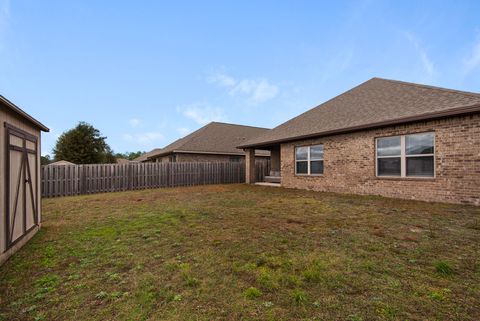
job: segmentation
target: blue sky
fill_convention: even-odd
[[[80,121],[90,122],[108,137],[107,141],[116,152],[147,150],[165,145],[213,120],[267,127],[273,127],[375,76],[480,92],[480,1],[154,1],[97,1],[75,0],[64,1],[0,0],[0,93],[51,128],[51,132],[43,135],[43,154],[50,153],[59,134]]]

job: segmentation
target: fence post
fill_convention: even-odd
[[[130,164],[127,164],[127,190],[131,190],[132,188],[132,168]]]

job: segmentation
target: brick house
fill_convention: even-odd
[[[252,162],[253,150],[258,148],[271,150],[272,177],[285,187],[334,192],[378,195],[398,198],[480,205],[480,94],[459,91],[378,78],[374,78],[318,106],[239,146],[246,151],[247,183],[253,183],[255,178]]]
[[[239,162],[245,160],[245,153],[242,149],[238,149],[237,146],[268,131],[268,129],[264,128],[223,123],[219,122],[212,122],[190,134],[176,141],[161,149],[156,149],[141,156],[134,161],[143,162]],[[270,155],[270,151],[260,150],[255,150],[255,156],[257,159],[268,160]]]

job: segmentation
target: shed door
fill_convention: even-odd
[[[6,137],[6,180],[5,184],[6,190],[6,222],[5,226],[6,230],[6,250],[11,247],[31,230],[38,225],[38,201],[37,142],[37,138],[30,134],[5,123]]]

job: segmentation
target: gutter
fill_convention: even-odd
[[[245,153],[241,152],[237,153],[229,152],[208,152],[198,151],[178,150],[175,150],[167,152],[158,154],[147,157],[147,159],[150,159],[165,156],[172,154],[197,154],[216,155],[239,156],[245,156]],[[258,155],[261,156],[263,155]]]

